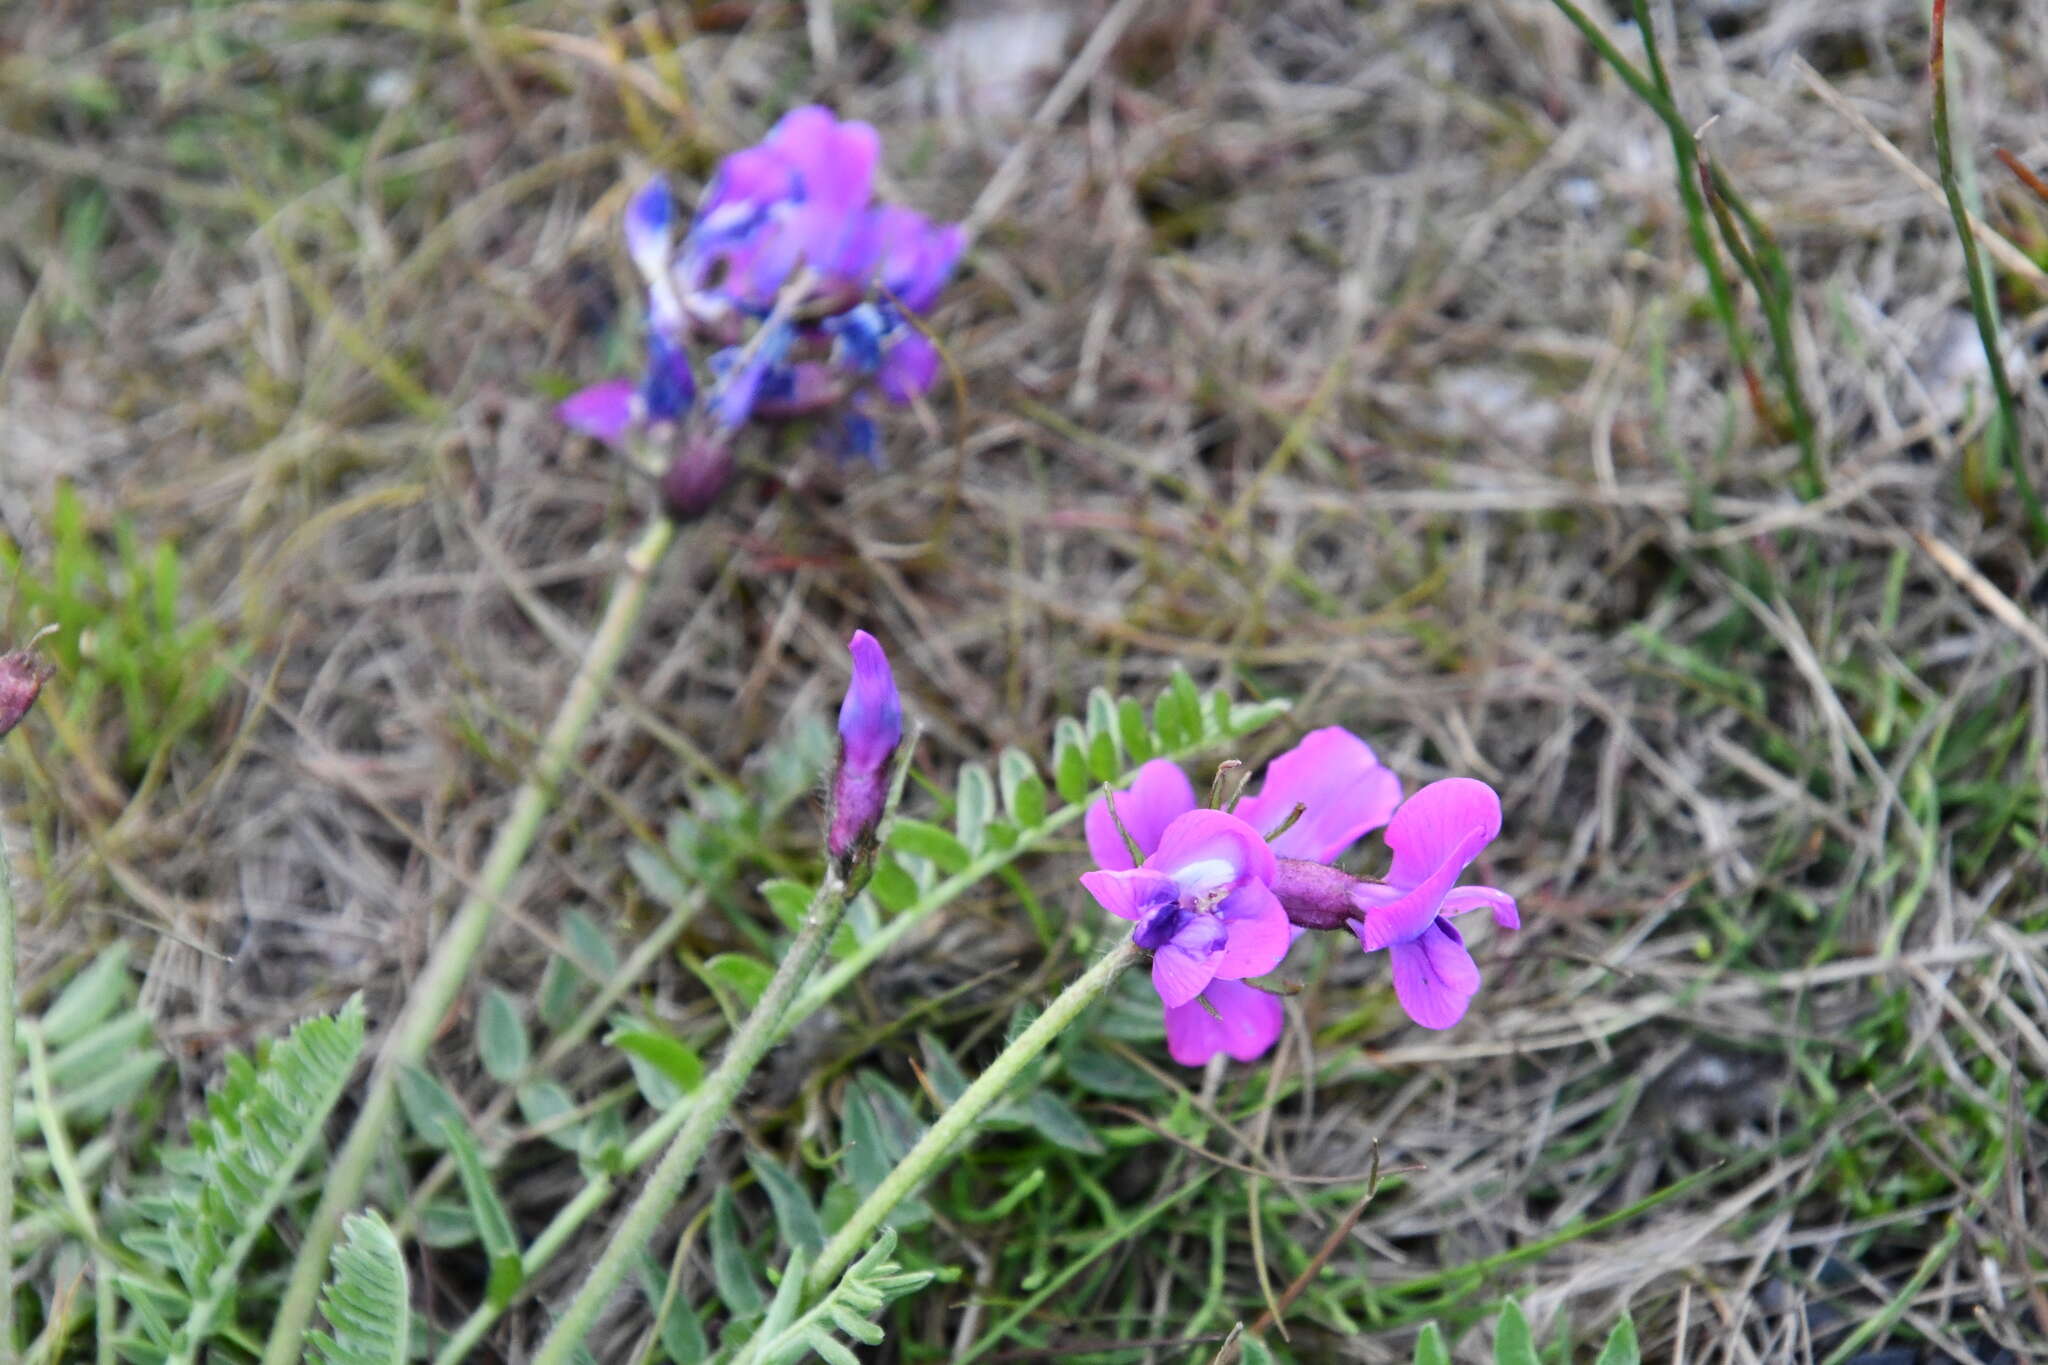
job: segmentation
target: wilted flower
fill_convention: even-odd
[[[1284,956],[1292,938],[1284,910],[1270,890],[1276,859],[1258,830],[1230,813],[1193,809],[1160,824],[1156,817],[1178,793],[1160,769],[1145,795],[1152,804],[1131,832],[1146,860],[1135,868],[1119,840],[1111,865],[1082,875],[1082,884],[1106,911],[1136,924],[1132,941],[1153,953],[1152,981],[1163,1003],[1170,1053],[1184,1064],[1199,1065],[1221,1049],[1245,1061],[1261,1056],[1279,1036],[1282,1021],[1279,1001],[1267,993],[1231,984],[1272,971]]]
[[[854,672],[839,713],[840,757],[831,788],[831,810],[827,841],[829,856],[842,867],[871,848],[886,804],[890,763],[903,736],[901,703],[886,654],[874,637],[858,629],[849,642]]]
[[[44,685],[54,673],[53,668],[33,650],[19,650],[0,656],[0,737],[4,737],[16,727],[34,705]]]

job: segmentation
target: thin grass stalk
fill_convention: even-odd
[[[865,1249],[885,1218],[951,1156],[956,1146],[991,1106],[1012,1092],[1021,1073],[1086,1007],[1102,996],[1142,951],[1126,938],[1072,983],[990,1064],[984,1072],[950,1105],[824,1247],[808,1274],[805,1297],[812,1300],[830,1290],[845,1270]]]
[[[1755,291],[1772,340],[1773,359],[1796,441],[1800,448],[1807,495],[1816,496],[1823,490],[1825,475],[1820,462],[1813,419],[1806,405],[1797,372],[1797,356],[1791,324],[1792,281],[1775,242],[1746,208],[1730,213],[1735,204],[1724,192],[1728,184],[1710,158],[1701,154],[1700,175],[1704,196],[1730,254]]]
[[[497,913],[528,854],[578,746],[608,688],[649,599],[654,569],[678,537],[677,524],[665,517],[654,519],[628,554],[604,616],[470,892],[436,946],[378,1056],[358,1116],[332,1166],[323,1196],[305,1232],[265,1347],[263,1365],[295,1365],[342,1217],[354,1208],[394,1112],[397,1078],[406,1066],[420,1064],[461,987]]]
[[[719,1125],[725,1122],[739,1093],[775,1040],[782,1015],[815,966],[840,924],[851,892],[837,870],[832,868],[814,896],[802,928],[748,1019],[729,1043],[717,1068],[691,1099],[687,1120],[608,1240],[602,1253],[534,1356],[532,1365],[563,1365],[576,1354],[600,1310],[614,1294],[662,1220],[673,1208]]]
[[[2036,539],[2048,539],[2048,522],[2025,464],[2016,404],[1999,343],[1996,306],[1980,256],[1956,170],[1948,108],[1945,62],[1945,27],[1947,0],[1933,0],[1929,65],[1932,82],[1932,126],[1939,177],[1962,246],[1971,307],[1992,380],[1998,417],[1998,437],[1992,444],[1994,452],[2009,465]]]
[[[1655,44],[1655,34],[1642,0],[1635,0],[1636,18],[1654,75],[1644,75],[1573,0],[1552,0],[1607,65],[1666,126],[1677,164],[1677,183],[1686,214],[1688,236],[1695,255],[1707,273],[1711,306],[1724,332],[1758,419],[1776,426],[1757,375],[1751,347],[1740,326],[1733,291],[1716,251],[1707,198],[1700,184],[1701,160],[1695,135],[1679,111]],[[1802,476],[1808,497],[1819,495],[1825,481],[1811,419],[1797,378],[1796,359],[1790,343],[1789,317],[1772,326],[1775,360],[1802,455]],[[1716,192],[1747,222],[1755,221],[1727,181],[1710,168]],[[1769,320],[1774,304],[1774,293],[1759,282],[1766,276],[1754,275]],[[1776,254],[1774,242],[1766,254]]]
[[[1795,293],[1778,246],[1701,148],[1691,128],[1666,120],[1679,153],[1681,190],[1686,193],[1689,216],[1695,199],[1707,206],[1731,257],[1755,291],[1771,335],[1776,368],[1796,440],[1800,447],[1808,497],[1818,496],[1824,485],[1813,423],[1798,376],[1790,323],[1790,305]],[[1632,0],[1633,11],[1643,42],[1651,77],[1675,117],[1678,99],[1661,56],[1647,0]],[[1756,245],[1744,236],[1729,212],[1733,208]],[[1716,260],[1708,265],[1710,273],[1719,267]],[[1689,171],[1685,161],[1689,153],[1693,164]]]

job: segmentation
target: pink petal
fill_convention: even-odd
[[[1417,938],[1437,919],[1444,901],[1464,869],[1499,832],[1500,810],[1497,796],[1486,784],[1470,779],[1449,779],[1430,784],[1403,803],[1393,816],[1384,836],[1394,855],[1387,881],[1395,899],[1371,906],[1358,932],[1362,945],[1370,951]]]
[[[865,207],[871,195],[873,172],[879,156],[880,136],[870,124],[856,121],[839,122],[824,106],[812,105],[791,110],[781,118],[761,144],[784,157],[802,174],[804,202],[824,206],[840,214]]]
[[[1186,1004],[1204,991],[1214,979],[1216,964],[1221,955],[1220,951],[1205,953],[1192,952],[1175,940],[1155,951],[1153,962],[1153,982],[1163,1002],[1170,1007]]]
[[[1196,799],[1190,780],[1177,764],[1157,758],[1141,766],[1128,790],[1115,795],[1115,811],[1146,856],[1157,849],[1164,830],[1175,818],[1196,808]],[[1133,864],[1111,816],[1107,799],[1098,798],[1085,817],[1085,829],[1090,852],[1099,867],[1114,870],[1131,868]]]
[[[1520,928],[1518,909],[1514,897],[1496,888],[1485,886],[1456,887],[1444,896],[1440,913],[1446,917],[1459,915],[1483,908],[1491,910],[1497,926],[1503,929],[1515,930]]]
[[[557,405],[553,414],[564,425],[609,444],[619,444],[632,424],[637,386],[629,379],[617,379],[602,382],[579,391]]]
[[[906,333],[892,344],[883,359],[877,381],[883,392],[893,403],[904,404],[930,390],[939,372],[940,356],[933,342],[914,330]]]
[[[1179,816],[1165,828],[1157,850],[1147,858],[1147,866],[1175,876],[1187,889],[1245,877],[1269,885],[1277,874],[1277,859],[1259,831],[1234,815],[1200,808]]]
[[[1480,973],[1468,950],[1447,925],[1436,924],[1414,940],[1391,945],[1390,953],[1393,980],[1398,1000],[1414,1022],[1428,1029],[1447,1029],[1460,1021],[1480,984]]]
[[[1293,748],[1269,762],[1258,795],[1241,800],[1235,813],[1266,835],[1282,823],[1297,803],[1305,807],[1302,817],[1271,845],[1277,855],[1322,863],[1333,862],[1358,839],[1387,822],[1401,800],[1399,777],[1382,765],[1366,742],[1340,726],[1311,731]]]
[[[1428,784],[1403,803],[1390,819],[1384,838],[1394,855],[1387,882],[1404,888],[1418,885],[1447,861],[1461,870],[1500,833],[1501,811],[1498,795],[1486,783],[1467,778],[1451,778]]]
[[[1177,898],[1178,889],[1172,879],[1156,872],[1127,868],[1120,870],[1102,870],[1085,873],[1080,879],[1082,884],[1105,910],[1121,919],[1142,920],[1150,907]]]
[[[1232,981],[1214,980],[1204,994],[1217,1013],[1212,1016],[1199,1000],[1164,1010],[1169,1052],[1178,1063],[1200,1067],[1219,1051],[1248,1063],[1264,1055],[1278,1039],[1284,1028],[1284,1007],[1279,997]]]
[[[1233,893],[1218,906],[1218,914],[1228,932],[1228,942],[1216,965],[1216,977],[1234,979],[1263,975],[1278,966],[1292,942],[1289,919],[1277,898],[1265,885],[1253,881]]]

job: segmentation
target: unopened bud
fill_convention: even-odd
[[[35,703],[43,686],[54,672],[53,668],[32,650],[21,650],[0,655],[0,737],[4,737],[18,725]]]
[[[887,801],[890,763],[902,738],[901,702],[887,658],[879,643],[865,631],[856,631],[848,645],[853,659],[853,677],[841,707],[838,727],[841,740],[840,760],[833,779],[827,844],[830,857],[843,866],[871,848]]]
[[[1310,930],[1334,930],[1347,927],[1350,921],[1364,918],[1366,912],[1355,902],[1353,893],[1360,880],[1335,867],[1299,859],[1279,858],[1271,889],[1294,925]]]
[[[730,446],[722,436],[693,435],[686,438],[660,479],[660,486],[666,513],[677,522],[691,522],[703,516],[717,501],[732,477],[734,461]]]

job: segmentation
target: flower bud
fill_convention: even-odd
[[[675,521],[685,523],[698,519],[714,505],[731,479],[734,469],[734,459],[726,436],[720,434],[687,436],[660,479],[660,487],[666,512]]]
[[[1302,928],[1316,930],[1334,930],[1348,927],[1350,921],[1364,919],[1366,911],[1355,902],[1353,893],[1360,880],[1335,867],[1300,859],[1278,858],[1278,872],[1270,887],[1292,923]]]
[[[886,655],[877,641],[865,631],[856,631],[849,643],[854,673],[841,707],[838,727],[841,740],[840,760],[832,784],[827,849],[834,862],[843,865],[871,849],[887,798],[890,763],[902,738],[901,702]]]
[[[0,737],[4,737],[14,729],[26,715],[37,699],[44,684],[53,675],[54,669],[37,654],[30,650],[21,650],[0,655]]]

